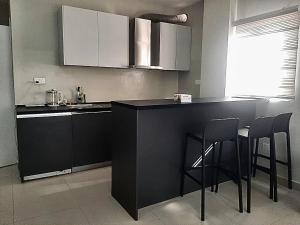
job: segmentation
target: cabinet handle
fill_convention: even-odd
[[[87,114],[95,114],[106,113],[110,113],[113,111],[97,111],[95,112],[72,112],[72,115],[76,115]]]
[[[70,116],[72,115],[71,112],[66,112],[62,113],[47,113],[33,114],[29,114],[17,115],[17,119],[32,118],[36,118],[51,117],[57,117],[66,116]]]

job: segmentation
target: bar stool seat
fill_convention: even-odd
[[[182,197],[184,194],[184,190],[185,178],[186,176],[195,182],[201,185],[201,220],[204,221],[205,217],[205,172],[207,167],[210,167],[214,169],[217,168],[217,175],[215,180],[216,186],[216,193],[219,181],[218,177],[219,178],[218,174],[221,169],[220,162],[222,154],[223,142],[228,141],[235,143],[235,152],[237,167],[237,179],[239,198],[239,208],[240,212],[243,212],[242,193],[241,173],[240,162],[240,158],[238,140],[238,130],[239,120],[235,118],[230,118],[228,119],[215,119],[210,121],[205,127],[204,132],[192,133],[190,132],[186,134],[185,141],[185,147],[183,156],[182,167],[181,187],[180,194]],[[200,158],[195,162],[191,165],[186,165],[186,160],[188,143],[189,137],[201,143],[202,145],[200,153]],[[214,162],[214,157],[216,145],[219,141],[220,147],[217,166]],[[194,176],[190,172],[197,169],[201,169],[201,180]],[[211,177],[211,191],[214,191],[214,176],[215,172],[213,169],[213,173]],[[211,151],[211,165],[205,163],[206,159],[208,156],[209,151]],[[207,144],[211,144],[207,150],[206,148]]]
[[[247,138],[249,133],[249,128],[242,128],[238,130],[238,135],[241,137]]]

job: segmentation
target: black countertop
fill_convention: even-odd
[[[103,111],[107,111],[111,110],[111,103],[109,102],[103,102],[99,103],[87,103],[86,106],[72,106],[74,107],[66,106],[51,107],[47,106],[33,106],[17,105],[16,107],[16,111],[17,115],[30,114],[50,113],[70,112],[92,112]]]
[[[228,102],[249,101],[253,101],[258,99],[246,98],[238,98],[224,97],[222,98],[197,98],[193,99],[191,103],[184,103],[176,102],[172,99],[163,99],[143,100],[138,100],[118,101],[113,101],[112,104],[117,104],[136,109],[147,109],[156,108],[175,107],[188,106],[207,103],[215,103]]]

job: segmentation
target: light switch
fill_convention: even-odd
[[[195,80],[195,85],[200,85],[201,84],[201,80]]]
[[[34,77],[33,80],[34,84],[38,85],[42,85],[46,84],[46,78],[44,78]]]

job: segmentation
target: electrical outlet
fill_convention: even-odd
[[[196,85],[200,85],[201,84],[201,80],[195,80],[195,83]]]
[[[44,78],[34,77],[33,80],[34,84],[38,85],[42,85],[46,84],[46,78]]]

